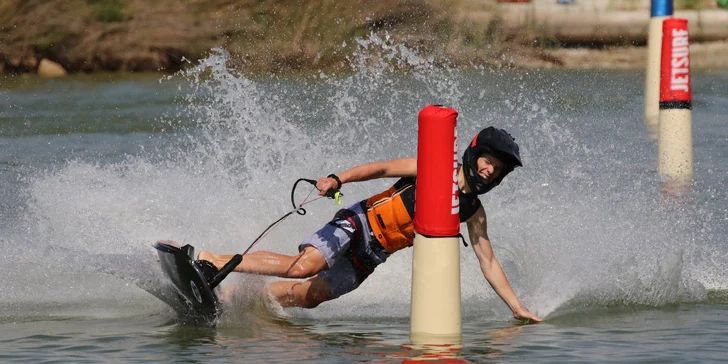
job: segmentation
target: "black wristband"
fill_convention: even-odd
[[[338,176],[334,174],[331,174],[326,177],[328,178],[334,178],[337,183],[337,190],[341,189],[342,183]]]

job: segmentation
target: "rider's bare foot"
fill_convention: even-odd
[[[205,260],[210,262],[215,265],[219,270],[220,268],[217,264],[216,259],[217,261],[215,254],[212,253],[208,251],[207,251],[202,250],[198,255],[197,259],[200,260]]]
[[[159,243],[175,247],[179,248],[180,246],[176,241],[170,240],[159,240],[158,243]]]

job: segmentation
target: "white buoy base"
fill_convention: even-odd
[[[411,338],[421,343],[425,337],[448,339],[450,343],[455,338],[458,342],[462,333],[461,312],[460,267],[459,237],[435,238],[429,238],[416,233],[414,244],[412,279],[411,324]]]

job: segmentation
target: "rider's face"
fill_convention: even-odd
[[[477,172],[480,176],[484,178],[490,182],[498,178],[501,174],[504,168],[504,163],[494,156],[490,154],[484,154],[477,159]]]

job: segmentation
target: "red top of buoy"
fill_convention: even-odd
[[[459,113],[454,109],[436,105],[429,105],[421,110],[418,117],[417,179],[416,184],[414,230],[421,234],[438,237],[448,237],[457,236],[460,231],[458,183],[458,159],[456,145],[456,120]]]
[[[690,108],[691,98],[690,63],[689,60],[689,50],[688,23],[687,19],[677,18],[670,18],[663,21],[663,33],[661,67],[660,76],[660,108]]]

